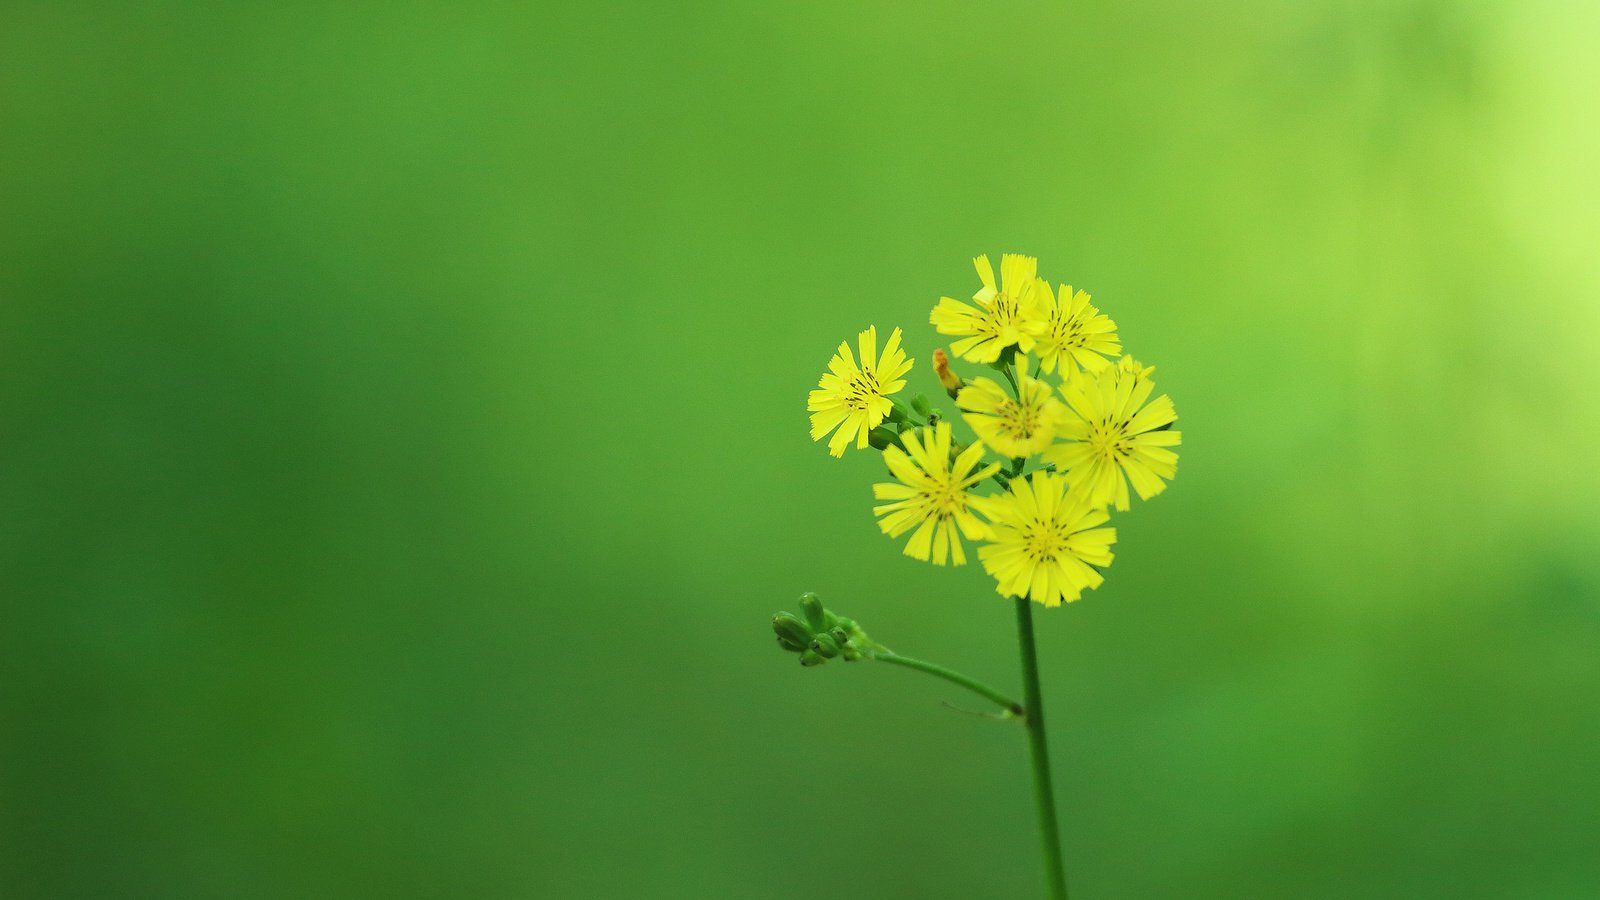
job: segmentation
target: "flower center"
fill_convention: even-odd
[[[1021,438],[1031,437],[1039,427],[1040,409],[1036,407],[1024,406],[1008,398],[998,407],[997,416],[1000,420],[1000,429],[1002,433]]]
[[[1075,320],[1064,318],[1056,318],[1053,323],[1052,336],[1057,345],[1068,347],[1078,347],[1084,343],[1084,336],[1078,327]]]
[[[1109,415],[1091,426],[1088,438],[1088,443],[1095,454],[1107,459],[1114,459],[1118,454],[1126,456],[1131,452],[1127,443],[1126,422],[1112,420]]]
[[[953,481],[940,481],[937,486],[927,490],[922,494],[921,499],[925,515],[949,519],[960,506],[959,497],[960,492]]]
[[[991,303],[990,309],[991,313],[990,318],[993,327],[996,333],[1008,328],[1020,327],[1022,319],[1020,307],[1016,300],[1005,293],[997,293]]]
[[[859,411],[868,409],[870,401],[881,394],[881,389],[874,374],[869,370],[863,370],[850,380],[844,395],[844,401],[850,409]]]
[[[1054,527],[1055,523],[1036,520],[1029,523],[1024,532],[1024,542],[1025,552],[1031,560],[1037,563],[1053,561],[1062,555],[1066,549],[1067,537],[1059,528]]]

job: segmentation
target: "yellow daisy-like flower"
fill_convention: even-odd
[[[888,397],[905,387],[904,376],[913,366],[900,347],[901,329],[895,328],[879,356],[877,350],[876,327],[872,326],[859,334],[858,342],[861,360],[859,366],[847,342],[842,342],[829,364],[829,372],[820,376],[819,389],[810,391],[808,402],[812,440],[819,440],[830,432],[834,432],[828,448],[832,456],[840,457],[853,436],[859,449],[867,447],[869,432],[886,418],[893,406]]]
[[[980,439],[998,452],[1011,457],[1027,457],[1044,450],[1050,443],[1059,424],[1065,420],[1066,410],[1045,382],[1018,371],[1021,402],[991,379],[982,377],[974,379],[962,388],[956,399],[957,405],[968,412],[962,416]]]
[[[1037,314],[1033,322],[1036,346],[1033,352],[1040,359],[1043,372],[1054,372],[1058,364],[1062,366],[1062,377],[1066,378],[1078,369],[1096,373],[1122,354],[1115,323],[1090,303],[1090,294],[1080,290],[1075,292],[1070,285],[1061,285],[1059,299],[1052,294],[1047,283],[1041,281],[1037,293],[1040,301],[1036,308]]]
[[[884,450],[884,460],[899,483],[880,483],[873,486],[875,499],[894,501],[873,507],[881,531],[894,538],[916,527],[904,550],[906,555],[926,561],[942,566],[950,556],[957,566],[967,561],[959,535],[973,541],[989,536],[988,527],[971,512],[975,499],[967,490],[999,470],[998,462],[973,471],[984,452],[983,444],[975,443],[951,460],[951,425],[942,421],[931,427],[922,428],[920,441],[915,431],[900,436],[906,450],[891,445]]]
[[[1128,481],[1143,500],[1162,492],[1176,471],[1177,454],[1166,448],[1181,444],[1181,432],[1161,429],[1178,419],[1171,398],[1164,394],[1145,406],[1153,390],[1152,367],[1143,367],[1130,357],[1123,357],[1116,366],[1108,366],[1094,376],[1074,379],[1061,386],[1069,412],[1057,434],[1063,440],[1046,450],[1040,458],[1057,466],[1074,483],[1088,491],[1094,503],[1114,504],[1119,511],[1129,509]]]
[[[997,580],[997,592],[1005,596],[1027,597],[1050,608],[1079,599],[1084,588],[1097,588],[1104,579],[1094,567],[1108,567],[1114,558],[1109,546],[1116,541],[1115,528],[1097,528],[1110,518],[1104,507],[1093,503],[1085,490],[1069,489],[1065,478],[1046,472],[1037,472],[1028,479],[1014,479],[1009,493],[985,499],[982,510],[992,523],[992,541],[977,550],[985,570]]]
[[[1036,303],[1037,258],[1005,253],[1001,260],[1001,277],[998,286],[987,255],[974,258],[974,264],[983,286],[972,296],[977,308],[949,297],[942,297],[929,318],[940,334],[963,337],[951,345],[952,352],[972,362],[989,363],[997,360],[1006,347],[1016,345],[1025,353],[1032,348],[1035,340],[1028,324]]]

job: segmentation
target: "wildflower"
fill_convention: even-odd
[[[1052,294],[1047,283],[1041,281],[1037,291],[1039,301],[1033,325],[1037,346],[1033,352],[1039,357],[1044,373],[1054,372],[1058,364],[1062,367],[1062,378],[1067,379],[1079,369],[1089,372],[1098,372],[1121,354],[1121,347],[1114,322],[1091,305],[1089,294],[1080,290],[1075,292],[1070,285],[1061,285],[1059,299]]]
[[[900,347],[901,330],[896,327],[884,346],[881,358],[877,352],[876,329],[874,325],[859,334],[858,342],[861,360],[859,366],[847,342],[841,344],[829,364],[829,372],[820,376],[819,389],[810,391],[808,402],[812,440],[819,440],[830,432],[829,451],[835,457],[840,457],[853,437],[858,448],[867,448],[871,431],[887,417],[893,405],[889,397],[906,386],[903,377],[913,366]]]
[[[963,417],[981,439],[996,451],[1011,457],[1025,457],[1038,453],[1049,445],[1059,424],[1065,415],[1065,408],[1045,382],[1028,376],[1019,370],[1017,374],[1020,400],[1012,397],[997,383],[986,377],[975,378],[964,387],[957,398],[957,405],[967,412]]]
[[[960,535],[974,541],[988,536],[988,529],[971,511],[975,498],[967,490],[999,470],[998,462],[974,471],[985,450],[982,444],[974,443],[951,460],[951,425],[943,420],[933,427],[922,427],[920,439],[914,430],[901,435],[905,450],[892,446],[884,449],[884,460],[899,483],[880,483],[873,486],[875,499],[893,501],[873,508],[881,531],[894,538],[915,527],[904,554],[926,561],[932,556],[933,564],[944,566],[949,555],[957,566],[967,562]]]
[[[955,354],[975,363],[990,363],[996,361],[1007,347],[1014,345],[1026,353],[1035,342],[1027,323],[1037,301],[1035,297],[1037,258],[1005,253],[1001,261],[1001,279],[997,288],[993,270],[987,256],[975,257],[974,264],[983,286],[972,296],[977,308],[949,297],[942,297],[931,313],[930,320],[941,334],[963,337],[950,347]]]
[[[1099,528],[1109,517],[1103,506],[1092,503],[1088,492],[1075,487],[1069,490],[1066,479],[1043,471],[1011,481],[1009,493],[985,499],[983,511],[992,524],[992,540],[977,550],[985,570],[997,580],[997,592],[1006,596],[1027,597],[1050,608],[1079,599],[1084,588],[1097,588],[1104,580],[1095,567],[1109,566],[1114,556],[1108,547],[1116,541],[1115,528]]]
[[[1163,429],[1178,419],[1171,399],[1166,394],[1145,405],[1154,388],[1151,367],[1143,367],[1130,357],[1123,357],[1116,366],[1108,366],[1094,376],[1070,380],[1061,387],[1069,411],[1057,434],[1062,440],[1042,453],[1042,460],[1055,464],[1075,485],[1087,489],[1095,503],[1114,504],[1119,511],[1129,509],[1128,481],[1143,500],[1162,492],[1176,471],[1177,453],[1166,448],[1181,444],[1181,432]]]

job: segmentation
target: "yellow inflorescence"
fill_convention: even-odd
[[[1018,375],[1018,386],[1014,396],[992,379],[981,377],[975,379],[960,391],[956,403],[966,413],[963,417],[979,438],[997,451],[1009,457],[1028,457],[1039,453],[1049,445],[1065,415],[1065,406],[1054,397],[1049,384],[1025,375]]]
[[[1178,418],[1171,399],[1165,394],[1146,404],[1154,388],[1153,367],[1142,367],[1130,357],[1123,357],[1117,365],[1107,367],[1097,374],[1069,381],[1060,388],[1069,408],[1067,421],[1059,431],[1060,442],[1045,451],[1042,458],[1089,492],[1096,503],[1113,504],[1119,511],[1129,509],[1129,481],[1142,501],[1162,492],[1176,472],[1177,454],[1169,448],[1181,444],[1181,433],[1167,428]]]
[[[988,256],[976,257],[973,262],[983,286],[972,296],[976,307],[944,296],[930,314],[930,321],[941,334],[960,337],[952,346],[953,353],[972,362],[989,363],[996,361],[1007,347],[1017,346],[1025,352],[1032,348],[1039,318],[1037,289],[1041,282],[1036,278],[1037,258],[1005,253],[1001,262],[1001,276],[998,286]]]
[[[1100,570],[1111,564],[1115,529],[1106,526],[1110,509],[1128,510],[1131,487],[1142,501],[1161,493],[1175,474],[1180,433],[1171,428],[1177,417],[1171,398],[1154,394],[1153,370],[1124,355],[1116,324],[1091,304],[1089,293],[1038,278],[1036,258],[1005,253],[998,281],[986,255],[973,260],[981,283],[970,304],[943,296],[929,318],[939,333],[955,337],[952,355],[999,370],[1006,384],[988,376],[963,377],[953,372],[943,350],[935,350],[935,371],[977,439],[958,443],[950,424],[919,395],[910,409],[889,397],[902,389],[911,366],[901,349],[898,327],[878,355],[875,326],[859,334],[860,362],[843,343],[808,402],[814,441],[830,434],[829,452],[840,457],[848,445],[877,447],[894,481],[874,484],[874,514],[883,533],[896,539],[910,531],[904,554],[939,565],[966,563],[964,540],[980,542],[977,555],[1002,595],[1027,598],[1053,608],[1104,582]],[[977,493],[990,478],[997,483],[993,494]],[[988,450],[1003,459],[985,464]]]
[[[903,434],[904,449],[891,445],[884,450],[884,461],[898,482],[873,485],[875,499],[892,501],[873,508],[882,532],[894,538],[913,528],[917,529],[904,548],[907,555],[944,566],[948,555],[957,566],[967,562],[960,535],[972,541],[989,536],[988,527],[971,512],[975,498],[968,490],[1000,469],[997,462],[977,469],[984,452],[983,444],[975,443],[954,453],[950,423],[941,421],[934,426]]]
[[[984,501],[984,512],[991,521],[994,538],[977,551],[984,567],[997,581],[997,592],[1010,596],[1027,596],[1049,608],[1078,599],[1083,589],[1098,587],[1104,580],[1095,567],[1107,567],[1114,557],[1109,548],[1116,538],[1115,528],[1100,528],[1110,518],[1103,506],[1093,504],[1084,492],[1069,488],[1066,478],[1040,471],[1030,479],[1013,479],[1008,493]]]
[[[1032,323],[1037,345],[1035,351],[1044,373],[1054,372],[1061,366],[1061,378],[1067,379],[1078,370],[1096,372],[1104,368],[1122,352],[1115,323],[1090,304],[1090,294],[1067,285],[1060,286],[1059,298],[1053,296],[1047,282],[1041,281],[1037,293],[1042,299],[1040,316]]]
[[[861,358],[858,365],[847,342],[842,342],[829,364],[829,371],[820,377],[819,389],[811,391],[808,400],[812,440],[819,440],[833,431],[828,450],[834,457],[841,457],[853,437],[858,448],[867,448],[869,433],[887,417],[893,405],[888,398],[905,387],[903,377],[913,365],[900,348],[901,329],[894,329],[880,356],[877,351],[876,329],[874,325],[858,335],[858,344]]]

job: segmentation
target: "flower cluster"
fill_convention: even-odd
[[[859,360],[843,342],[808,401],[814,441],[830,435],[829,450],[837,458],[851,445],[878,450],[894,481],[873,485],[879,529],[893,539],[909,533],[905,554],[938,565],[966,563],[965,540],[977,543],[977,556],[1003,596],[1026,597],[1051,608],[1103,583],[1100,570],[1112,563],[1115,528],[1105,527],[1111,510],[1128,511],[1131,491],[1144,501],[1162,492],[1175,475],[1180,432],[1171,429],[1178,416],[1168,395],[1154,397],[1153,369],[1123,354],[1115,323],[1092,305],[1089,293],[1039,278],[1035,257],[1002,255],[998,282],[988,256],[973,260],[981,286],[968,302],[943,296],[929,317],[939,333],[954,338],[950,352],[968,362],[987,366],[1000,378],[959,376],[943,348],[933,351],[934,371],[974,438],[958,441],[950,423],[919,394],[908,405],[896,398],[913,364],[900,347],[901,329],[895,328],[879,354],[875,326],[858,335]],[[978,492],[990,480],[998,489],[986,495]]]

